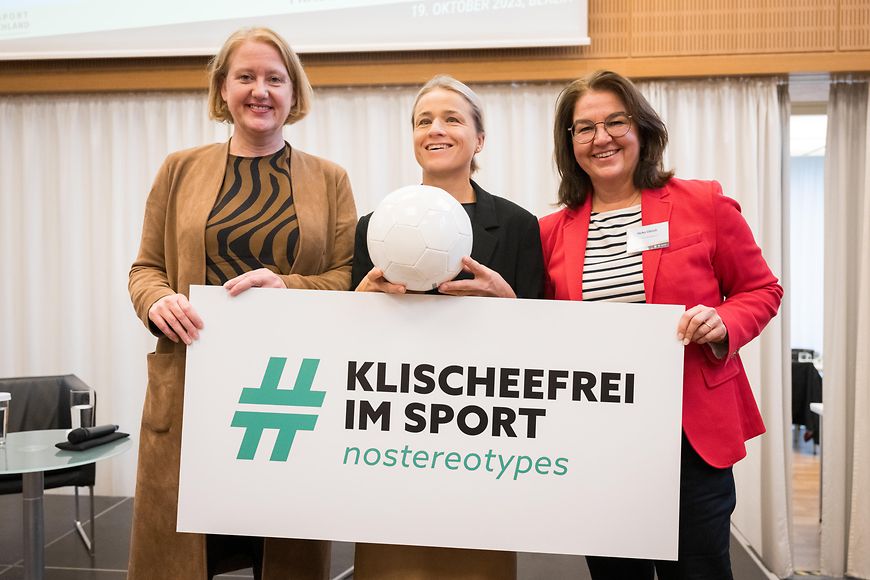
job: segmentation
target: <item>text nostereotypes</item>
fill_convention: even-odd
[[[462,470],[470,472],[479,471],[490,474],[498,480],[504,476],[513,480],[531,472],[541,476],[551,475],[562,476],[568,472],[568,459],[564,457],[552,459],[547,456],[532,457],[527,455],[506,455],[490,449],[485,453],[472,452],[464,453],[453,451],[431,451],[423,449],[413,449],[406,444],[401,448],[390,448],[384,449],[373,447],[364,450],[350,446],[346,448],[343,461],[343,465],[360,465],[361,462],[370,467],[380,466],[390,468],[442,470],[446,469],[452,471]]]
[[[270,461],[287,461],[297,431],[313,431],[317,421],[317,414],[287,412],[245,411],[239,410],[234,413],[231,425],[245,430],[237,456],[238,460],[254,460],[264,430],[277,430],[278,432],[270,457]],[[320,359],[303,359],[293,389],[280,389],[279,385],[287,360],[283,357],[270,357],[259,388],[243,388],[239,400],[240,404],[270,405],[278,407],[307,407],[320,408],[323,404],[325,392],[311,390]]]

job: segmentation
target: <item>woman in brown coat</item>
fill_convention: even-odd
[[[300,120],[310,109],[311,89],[298,58],[282,38],[269,29],[244,29],[230,36],[210,65],[209,116],[235,125],[231,141],[170,154],[160,169],[148,199],[139,254],[129,274],[129,289],[136,314],[158,339],[156,351],[148,356],[148,383],[142,421],[129,572],[131,580],[157,578],[202,579],[239,567],[253,566],[257,577],[268,579],[324,579],[329,573],[329,544],[322,541],[251,538],[176,533],[176,527],[185,352],[207,321],[202,321],[186,299],[191,284],[223,285],[233,297],[251,287],[348,290],[356,211],[347,175],[338,165],[291,148],[283,139],[283,126]]]

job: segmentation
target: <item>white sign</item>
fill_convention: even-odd
[[[205,322],[200,339],[188,349],[177,529],[183,532],[231,534],[556,553],[675,559],[677,555],[683,347],[674,336],[683,307],[316,291],[253,289],[233,299],[220,287],[192,287],[190,300]]]

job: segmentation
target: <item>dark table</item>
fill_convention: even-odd
[[[814,443],[819,444],[820,440],[819,415],[810,411],[810,403],[822,403],[822,377],[812,362],[792,362],[792,423],[796,425],[803,425],[811,435]]]

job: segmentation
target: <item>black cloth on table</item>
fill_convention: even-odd
[[[810,410],[810,403],[817,402],[822,402],[822,377],[812,362],[792,362],[792,424],[805,426],[812,435],[813,443],[818,444],[820,440],[819,415]]]

